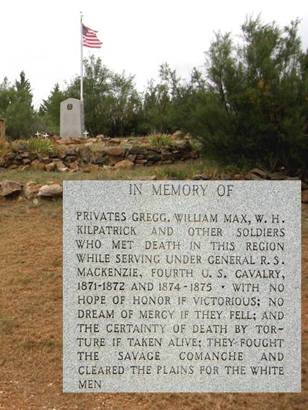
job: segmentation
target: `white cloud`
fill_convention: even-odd
[[[182,75],[187,76],[194,65],[201,66],[204,61],[204,54],[213,38],[214,31],[230,31],[236,35],[240,33],[240,26],[248,15],[257,16],[260,12],[264,22],[276,21],[282,27],[297,17],[301,19],[300,32],[305,49],[308,47],[308,10],[304,2],[297,0],[288,2],[261,0],[257,2],[240,0],[213,2],[202,0],[115,0],[111,1],[93,0],[68,0],[48,2],[10,0],[1,4],[0,47],[1,52],[0,81],[6,76],[13,82],[18,76],[20,71],[24,70],[32,85],[36,105],[46,98],[55,83],[63,84],[79,73],[80,50],[79,23],[79,11],[83,10],[85,24],[99,31],[99,37],[103,42],[103,48],[93,53],[102,58],[104,64],[116,71],[134,75],[137,84],[141,89],[150,78],[157,77],[159,65],[166,61]],[[85,50],[85,57],[93,52]]]

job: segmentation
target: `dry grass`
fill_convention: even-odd
[[[1,293],[0,326],[1,351],[0,364],[0,408],[7,410],[49,409],[66,410],[81,409],[144,410],[198,410],[215,409],[228,410],[255,409],[270,410],[307,409],[308,399],[308,238],[308,206],[303,213],[304,228],[303,237],[303,339],[302,384],[303,392],[299,394],[115,394],[62,394],[62,202],[46,203],[38,207],[32,207],[26,202],[0,201],[0,285]]]
[[[48,172],[30,169],[22,172],[17,169],[0,171],[0,179],[11,179],[22,182],[30,181],[31,180],[38,183],[45,183],[50,181],[59,182],[63,180],[91,180],[95,179],[100,180],[117,180],[122,179],[124,180],[137,179],[141,177],[154,175],[159,179],[189,179],[198,174],[204,174],[213,179],[218,178],[225,174],[236,173],[240,171],[235,167],[223,167],[210,160],[201,159],[199,160],[194,160],[178,162],[174,164],[151,166],[147,167],[141,166],[136,166],[132,169],[126,170],[106,169],[102,168],[98,169],[93,169],[90,173],[84,172],[67,173],[55,172]]]

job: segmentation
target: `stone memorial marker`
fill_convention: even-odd
[[[301,390],[301,325],[300,302],[301,226],[300,181],[64,181],[64,312],[63,383],[65,392],[297,392]]]
[[[84,120],[83,105],[81,101],[77,99],[73,98],[69,98],[61,102],[60,107],[60,136],[65,138],[66,137],[73,137],[77,138],[81,137],[84,129]]]

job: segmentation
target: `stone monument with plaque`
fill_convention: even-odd
[[[64,181],[64,220],[63,333],[63,387],[65,392],[298,392],[301,388],[301,222],[301,181]]]
[[[77,99],[73,98],[69,98],[61,102],[60,107],[60,136],[64,138],[74,137],[77,138],[81,137],[84,131],[84,113],[83,102]]]

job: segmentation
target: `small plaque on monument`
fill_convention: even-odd
[[[64,138],[78,138],[82,136],[84,129],[84,121],[83,104],[80,100],[73,98],[69,98],[61,102],[60,107],[60,136]]]
[[[301,224],[300,181],[64,181],[64,292],[63,384],[65,392],[297,392],[301,389],[301,315],[300,311],[301,285],[300,273],[301,257]]]

